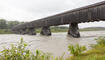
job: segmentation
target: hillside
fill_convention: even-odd
[[[79,30],[81,31],[101,31],[105,30],[105,27],[89,27],[85,28]]]

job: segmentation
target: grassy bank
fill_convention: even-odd
[[[105,31],[105,27],[90,27],[86,28],[80,29],[80,31]]]
[[[12,34],[12,31],[9,29],[0,29],[0,34]]]
[[[72,54],[74,55],[67,59],[68,60],[105,60],[105,37],[100,37],[95,40],[97,40],[97,44],[93,45],[91,45],[92,49],[89,50],[81,53],[82,54],[76,55]],[[72,50],[71,49],[71,51],[72,51]]]
[[[68,27],[51,27],[50,30],[51,28],[51,32],[67,32],[68,31]],[[40,33],[41,29],[41,28],[35,30],[37,31],[35,32]]]
[[[103,27],[89,27],[87,28],[78,29],[82,32],[83,31],[105,31],[105,28]],[[70,28],[66,27],[51,27],[50,30],[51,28],[51,32],[68,32],[68,29]],[[39,33],[40,33],[41,29],[36,29],[36,32]]]
[[[82,31],[105,31],[105,27],[89,27],[80,29],[78,30]],[[69,28],[67,27],[51,27],[51,31],[54,32],[67,32]]]

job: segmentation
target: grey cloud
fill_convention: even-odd
[[[40,13],[47,12],[54,12],[52,13],[66,10],[68,10],[82,6],[89,4],[91,3],[89,2],[93,3],[93,0],[89,1],[90,0],[19,0],[15,1],[16,0],[12,1],[11,5],[12,3],[14,7],[15,5],[18,9],[19,8],[26,10],[30,12],[35,12],[37,13],[40,12],[38,13],[42,12]],[[100,0],[94,0],[96,2]]]
[[[1,8],[0,9],[3,10],[1,15],[5,15],[2,17],[7,17],[7,14],[9,19],[10,18],[11,19],[9,16],[12,16],[10,17],[14,16],[15,14],[15,17],[17,16],[19,20],[33,20],[44,17],[51,15],[55,15],[54,14],[63,12],[69,10],[83,6],[91,4],[96,2],[103,1],[101,0],[0,0],[0,6]],[[13,18],[17,20],[17,18],[15,18],[13,17]],[[11,15],[10,13],[11,11]],[[25,15],[26,14],[28,15]]]
[[[47,16],[52,15],[66,11],[77,8],[88,5],[98,2],[103,1],[105,0],[0,0],[0,18],[4,18],[10,20],[26,21],[30,21],[42,18]],[[88,23],[84,24],[84,23],[78,25],[81,27],[85,27],[96,26],[100,26],[105,27],[105,22],[98,22],[100,23],[94,22],[96,23]]]

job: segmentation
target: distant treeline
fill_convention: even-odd
[[[8,34],[13,33],[11,30],[11,28],[19,24],[22,24],[26,22],[13,21],[8,21],[4,19],[0,19],[0,34]],[[52,33],[53,32],[67,32],[69,28],[70,27],[62,26],[52,26],[50,28]],[[79,30],[81,31],[100,31],[105,30],[105,27],[88,27],[90,28],[85,28]],[[41,32],[41,28],[38,28],[38,30],[37,28],[35,32],[40,33]]]
[[[8,21],[4,19],[0,19],[0,29],[11,29],[12,27],[17,25],[20,24],[24,23],[25,22],[13,21]]]

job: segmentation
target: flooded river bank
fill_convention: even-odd
[[[69,36],[68,36],[66,32],[62,33],[52,33],[52,36],[41,36],[40,34],[34,35],[36,36],[32,35],[34,36],[28,35],[23,35],[9,34],[1,34],[0,37],[0,49],[2,50],[3,49],[2,46],[4,46],[8,48],[10,45],[10,44],[19,42],[21,37],[25,40],[24,41],[28,43],[30,45],[27,47],[33,51],[36,49],[37,49],[41,50],[45,52],[49,52],[53,54],[55,56],[61,56],[65,51],[65,56],[67,57],[69,53],[68,50],[68,45],[73,44],[77,44],[77,43],[81,45],[85,45],[88,49],[90,44],[95,44],[96,42],[94,39],[100,36],[105,36],[105,31],[90,31],[88,32],[80,32],[81,36],[81,38],[73,38]]]

